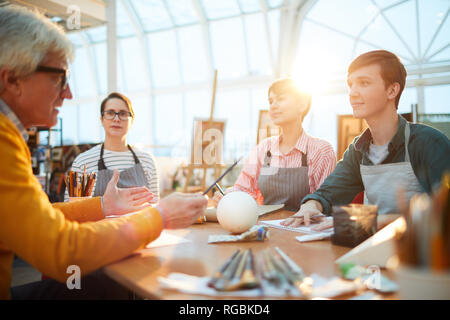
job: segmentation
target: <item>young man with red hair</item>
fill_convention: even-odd
[[[349,90],[349,98],[354,117],[366,120],[369,128],[351,143],[336,168],[316,192],[303,198],[300,210],[295,214],[296,218],[287,218],[282,224],[295,227],[303,223],[309,225],[311,217],[320,213],[331,214],[333,205],[349,204],[355,196],[363,190],[365,194],[365,203],[378,205],[378,214],[397,212],[397,190],[403,187],[408,200],[416,193],[431,192],[434,186],[440,182],[444,171],[450,170],[450,141],[443,133],[426,125],[408,123],[397,111],[400,97],[405,85],[407,72],[398,57],[392,53],[384,50],[376,50],[359,55],[350,65],[348,69],[347,82]],[[320,228],[330,227],[330,222]]]

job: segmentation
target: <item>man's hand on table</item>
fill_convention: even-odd
[[[199,193],[193,194],[186,194],[175,192],[162,199],[157,207],[162,215],[165,229],[174,229],[187,227],[191,225],[202,215],[204,215],[208,202],[207,197],[206,197]]]
[[[117,185],[120,173],[115,169],[113,175],[106,188],[102,201],[103,212],[105,216],[116,215],[121,215],[140,210],[149,206],[153,199],[153,195],[148,188],[144,187],[122,188],[118,188]]]
[[[304,224],[308,226],[312,223],[323,221],[323,217],[318,217],[318,215],[321,215],[323,209],[321,203],[317,201],[313,200],[309,200],[302,205],[297,213],[296,213],[291,217],[286,219],[281,222],[281,225],[292,227],[294,228]],[[319,231],[329,228],[333,226],[333,221],[325,221],[315,227],[314,230]]]

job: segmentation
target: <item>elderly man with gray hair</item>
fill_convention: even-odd
[[[27,137],[26,129],[33,126],[54,126],[57,121],[58,108],[62,106],[64,99],[71,99],[72,95],[68,82],[68,63],[74,58],[72,45],[62,29],[41,14],[21,7],[0,7],[0,217],[0,299],[103,299],[127,299],[129,292],[98,271],[102,266],[125,257],[156,239],[164,228],[184,228],[192,224],[206,209],[207,199],[199,194],[187,195],[175,193],[161,200],[156,207],[151,207],[148,203],[152,196],[146,187],[123,189],[116,187],[120,174],[116,171],[103,196],[75,202],[51,204],[32,172],[30,154],[26,143]],[[51,279],[16,287],[10,290],[11,277],[14,254],[22,258]],[[68,271],[76,265],[81,273],[81,289],[69,290],[66,283],[69,276]],[[106,215],[120,215],[133,211],[137,213],[113,219],[104,219]]]

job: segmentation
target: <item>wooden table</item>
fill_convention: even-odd
[[[151,299],[168,299],[172,300],[181,299],[215,299],[215,297],[208,296],[184,294],[174,290],[161,289],[158,282],[158,276],[167,277],[170,273],[175,272],[198,276],[210,276],[238,249],[244,250],[251,247],[255,256],[264,249],[269,248],[275,252],[274,248],[278,246],[293,260],[302,268],[306,275],[314,273],[327,277],[340,274],[338,266],[333,262],[338,258],[350,250],[350,248],[334,245],[329,241],[318,241],[303,243],[298,242],[295,238],[299,233],[269,227],[270,239],[263,242],[243,242],[208,244],[208,236],[214,234],[229,234],[217,223],[196,224],[186,229],[164,231],[191,241],[176,245],[146,249],[140,251],[122,260],[104,267],[105,273],[118,282],[143,297]],[[277,212],[267,214],[259,220],[268,220],[281,219],[290,216],[292,212],[281,210]],[[394,295],[386,295],[382,297],[390,299]]]

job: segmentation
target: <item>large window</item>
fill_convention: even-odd
[[[450,2],[441,0],[343,0],[339,1],[329,0],[319,0],[309,11],[301,23],[301,30],[296,57],[291,74],[315,94],[310,115],[311,119],[309,130],[312,134],[326,138],[336,146],[336,130],[329,128],[334,128],[338,114],[352,114],[348,100],[344,99],[346,93],[345,80],[347,67],[352,60],[361,53],[377,49],[384,49],[395,53],[401,58],[408,71],[407,85],[400,100],[399,113],[411,112],[412,105],[418,105],[420,113],[448,113],[450,109],[448,87],[450,80],[450,20],[449,16]],[[325,121],[331,126],[325,126]]]
[[[227,119],[224,157],[228,161],[246,153],[255,145],[259,110],[268,108],[267,90],[271,82],[281,76],[292,76],[314,93],[312,108],[304,123],[305,129],[313,135],[328,140],[336,147],[336,118],[338,114],[351,114],[345,83],[347,67],[351,60],[362,52],[380,48],[392,51],[401,57],[408,70],[408,83],[400,101],[399,112],[409,112],[412,105],[418,104],[420,112],[435,113],[448,113],[450,74],[450,2],[446,0],[291,0],[117,0],[117,56],[118,90],[130,97],[136,110],[137,117],[129,134],[129,142],[145,146],[156,155],[189,157],[193,118],[209,118],[214,70],[219,70],[215,103],[215,118]],[[69,34],[76,48],[76,58],[71,67],[72,75],[69,81],[75,97],[61,110],[65,143],[100,142],[103,138],[103,131],[98,118],[99,103],[107,94],[107,65],[106,26]]]

